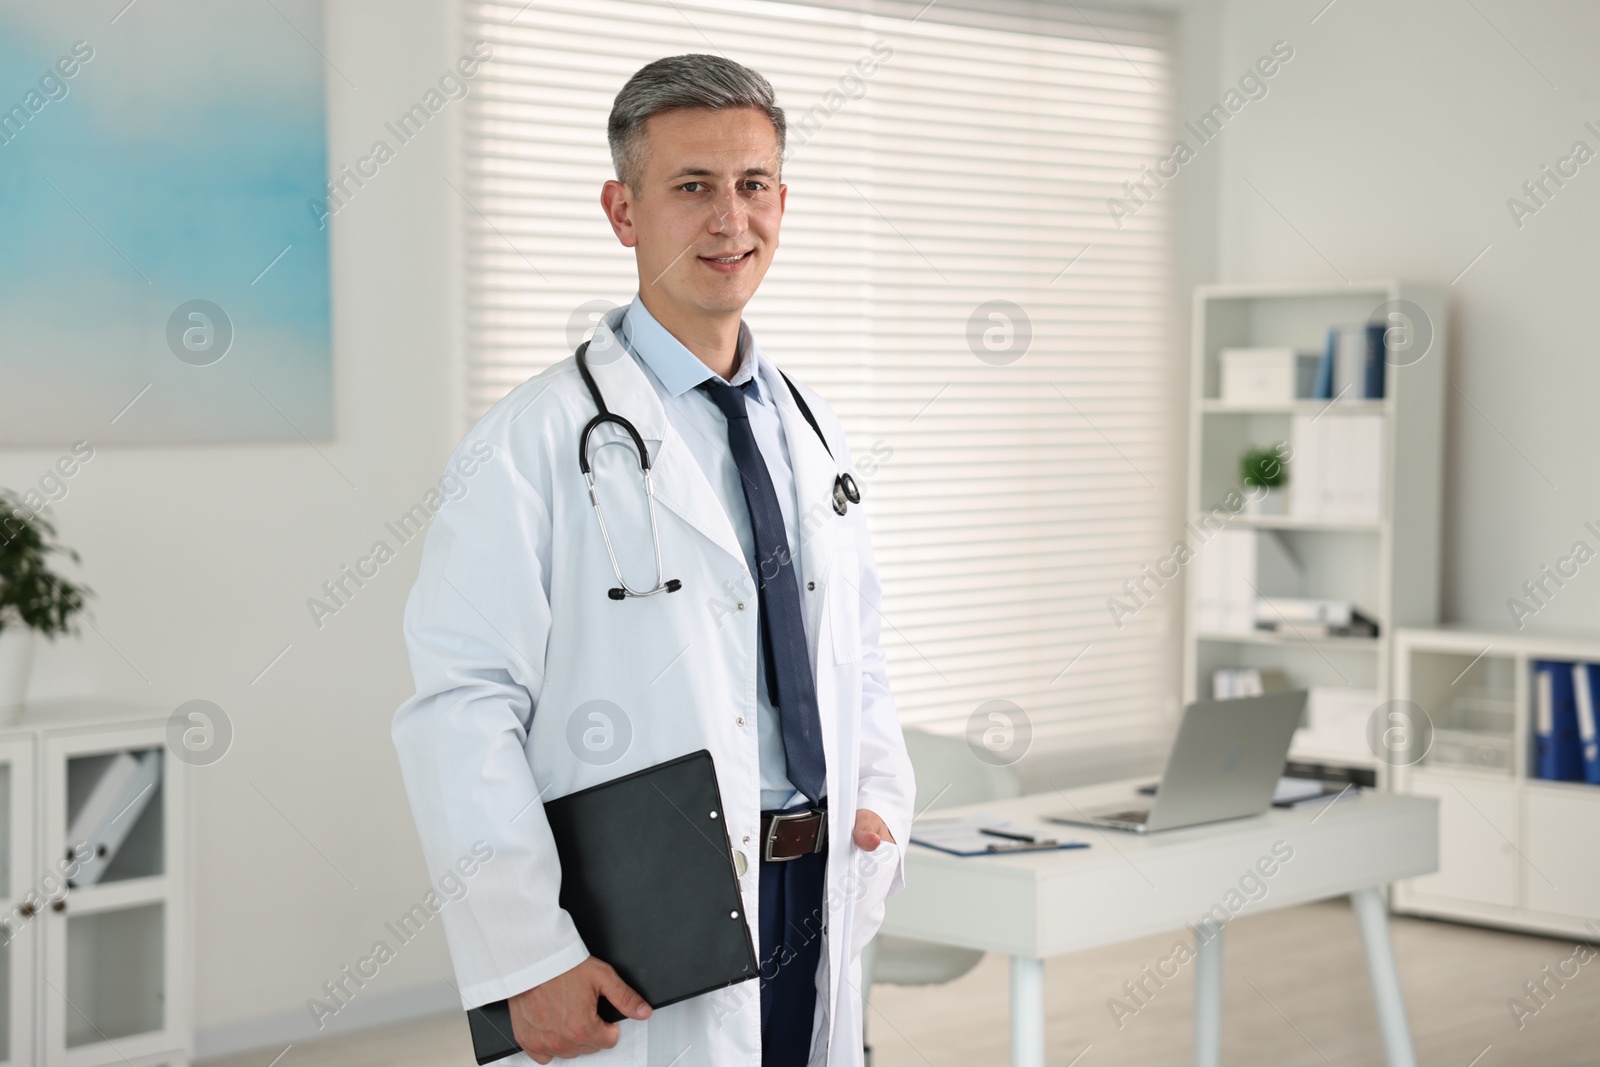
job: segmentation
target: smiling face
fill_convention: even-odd
[[[734,316],[735,321],[762,281],[778,245],[787,189],[779,181],[780,164],[776,133],[770,120],[758,108],[721,109],[678,109],[655,114],[645,123],[645,149],[636,188],[608,180],[601,198],[616,235],[625,246],[636,248],[641,293],[657,316],[689,320]]]

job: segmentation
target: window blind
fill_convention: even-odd
[[[600,309],[629,301],[638,285],[631,253],[618,245],[597,204],[600,185],[612,176],[604,129],[614,95],[637,68],[663,55],[720,52],[767,75],[788,115],[788,206],[776,261],[746,313],[764,354],[826,395],[841,417],[856,456],[883,585],[883,641],[903,721],[959,733],[987,701],[1004,700],[1024,711],[1037,741],[1148,740],[1166,719],[1165,618],[1159,602],[1116,624],[1105,601],[1160,558],[1166,428],[1176,416],[1164,384],[1169,229],[1164,201],[1150,201],[1114,224],[1106,203],[1170,148],[1170,53],[1165,15],[1051,4],[872,3],[777,3],[746,0],[465,2],[464,49],[480,38],[494,47],[465,104],[466,419],[473,420],[519,382],[567,355]]]

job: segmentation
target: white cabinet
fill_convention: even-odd
[[[1442,775],[1418,771],[1413,774],[1407,792],[1439,799],[1440,865],[1438,873],[1410,880],[1409,885],[1419,893],[1510,908],[1517,906],[1521,866],[1517,850],[1519,818],[1517,789],[1510,783],[1476,780],[1464,775]]]
[[[17,1067],[33,1063],[34,971],[38,938],[33,921],[41,907],[30,878],[34,855],[34,750],[31,738],[0,739],[0,842],[0,971],[0,1066]]]
[[[1526,786],[1524,817],[1527,865],[1523,880],[1525,906],[1531,910],[1583,919],[1600,919],[1600,787],[1561,783],[1530,783]]]
[[[0,900],[5,900],[10,938],[0,950],[0,1052],[0,1064],[81,1067],[116,1065],[187,1067],[192,1046],[187,764],[167,749],[167,724],[158,711],[122,705],[75,702],[31,706],[0,727],[0,863]],[[125,797],[114,799],[100,823],[111,826],[115,846],[102,849],[99,876],[87,885],[80,861],[94,851],[80,837],[84,815],[113,795],[106,785],[130,760],[143,760],[154,772],[149,781],[134,781]]]
[[[1534,663],[1539,660],[1600,662],[1600,636],[1441,628],[1400,630],[1396,638],[1396,698],[1409,703],[1433,732],[1426,753],[1389,771],[1389,786],[1397,791],[1437,797],[1440,803],[1440,872],[1396,884],[1391,901],[1397,911],[1498,925],[1552,935],[1592,938],[1600,916],[1600,786],[1534,778]]]

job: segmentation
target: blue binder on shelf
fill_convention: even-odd
[[[1324,352],[1318,365],[1313,395],[1317,399],[1332,399],[1334,395],[1334,381],[1338,342],[1338,329],[1335,325],[1327,330]]]
[[[1364,396],[1369,399],[1381,399],[1385,397],[1385,376],[1387,363],[1386,344],[1387,326],[1383,323],[1370,322],[1365,326],[1366,353],[1364,371]]]
[[[1381,322],[1370,322],[1361,327],[1331,326],[1327,332],[1323,354],[1318,364],[1312,396],[1317,399],[1333,399],[1347,393],[1346,399],[1384,399],[1385,393],[1387,324]],[[1361,344],[1359,353],[1346,350],[1342,338],[1348,332],[1352,333],[1357,329],[1361,329]]]
[[[1537,674],[1537,768],[1537,777],[1548,780],[1584,781],[1583,755],[1580,738],[1573,669],[1575,665],[1569,662],[1540,660],[1534,663]]]
[[[1583,781],[1600,786],[1600,704],[1600,663],[1575,663],[1572,668],[1579,739],[1582,757]]]

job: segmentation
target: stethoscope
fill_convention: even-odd
[[[585,341],[576,348],[575,361],[598,412],[584,427],[580,435],[579,466],[587,484],[589,497],[596,515],[608,556],[619,585],[607,590],[609,599],[620,601],[628,597],[643,597],[682,589],[680,579],[663,579],[663,568],[649,453],[640,434],[630,420],[609,410],[587,363],[586,355],[590,342]],[[595,429],[605,423],[614,424],[624,431],[635,446],[646,498],[655,559],[656,581],[650,588],[634,590],[624,577],[610,537],[596,488],[595,478],[589,459],[589,438]],[[841,471],[836,475],[832,496],[833,508],[838,515],[845,515],[849,505],[861,502],[861,494],[850,472]],[[792,381],[780,369],[779,373],[804,417],[832,458],[831,449],[812,412]]]

